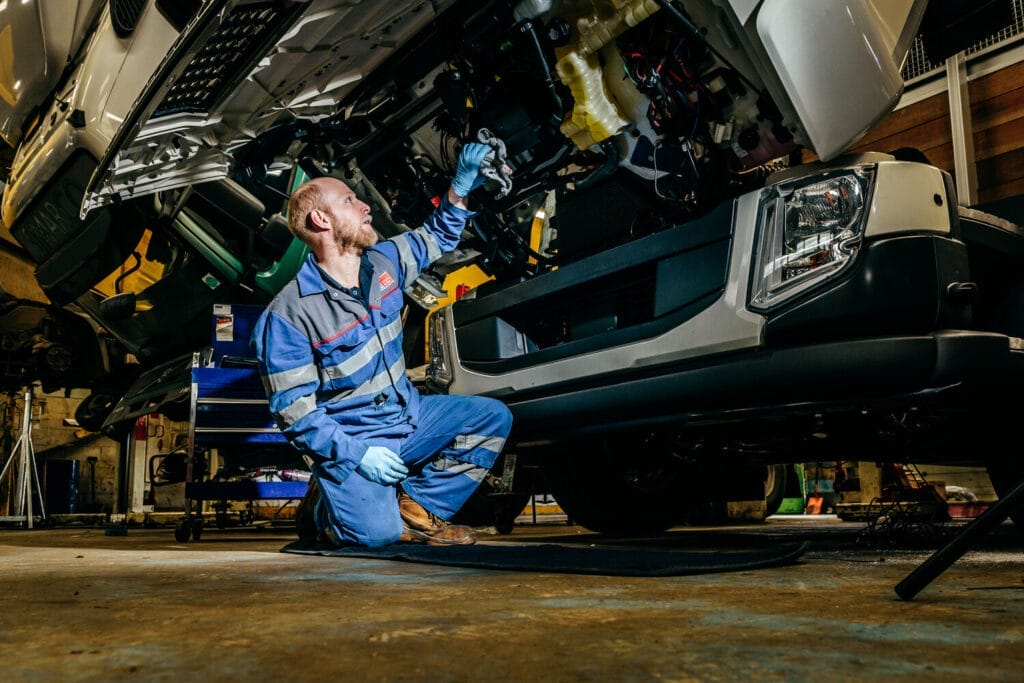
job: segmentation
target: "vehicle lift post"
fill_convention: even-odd
[[[995,528],[1019,510],[1024,509],[1024,480],[1021,480],[1013,489],[970,523],[948,543],[921,564],[895,587],[896,594],[904,600],[910,600],[969,550],[972,543],[978,538]]]
[[[17,458],[17,478],[14,492],[16,501],[12,516],[4,517],[3,521],[23,521],[28,529],[33,529],[33,479],[35,484],[35,492],[38,496],[40,517],[45,520],[45,510],[40,479],[37,470],[31,436],[31,426],[34,392],[34,386],[30,385],[25,389],[22,428],[21,434],[0,474],[0,481]]]

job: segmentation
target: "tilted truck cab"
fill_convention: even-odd
[[[491,279],[429,317],[427,388],[493,396],[507,403],[516,417],[509,452],[535,459],[570,516],[596,529],[663,527],[684,519],[693,500],[715,480],[760,481],[765,465],[842,457],[986,464],[1004,481],[1017,471],[993,445],[1013,428],[1011,409],[996,396],[1020,383],[1022,235],[1015,223],[961,205],[948,172],[890,149],[848,156],[845,152],[897,104],[904,87],[900,66],[921,25],[947,25],[946,35],[962,32],[954,18],[976,11],[973,3],[917,0],[562,0],[399,2],[224,0],[154,3],[79,3],[75,23],[61,23],[69,63],[59,74],[37,71],[32,92],[43,92],[32,122],[23,103],[0,110],[22,118],[1,130],[14,146],[2,205],[7,234],[33,257],[42,288],[59,303],[76,302],[151,365],[187,352],[165,330],[180,330],[184,341],[205,337],[203,301],[260,304],[286,279],[300,254],[281,227],[288,190],[304,178],[330,174],[342,179],[370,204],[382,238],[418,227],[447,188],[460,145],[484,132],[501,141],[508,174],[477,189],[462,246],[426,271],[409,291],[408,355],[425,355],[418,335],[448,273],[472,264]],[[156,266],[153,282],[111,276],[135,256]],[[633,519],[604,512],[611,496],[630,500]],[[927,23],[931,3],[941,19]]]

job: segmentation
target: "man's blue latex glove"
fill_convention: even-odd
[[[406,478],[408,469],[396,453],[388,448],[381,446],[369,446],[355,470],[367,479],[376,483],[386,485],[394,485]]]
[[[463,146],[458,161],[456,173],[451,186],[458,197],[467,197],[471,191],[483,184],[487,178],[480,172],[481,166],[488,153],[492,151],[490,146],[476,142],[469,142]]]

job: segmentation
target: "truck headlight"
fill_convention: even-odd
[[[754,271],[751,284],[750,307],[759,310],[767,310],[814,286],[837,276],[855,257],[860,246],[866,219],[873,167],[866,166],[821,177],[807,178],[774,187],[766,191],[759,210],[760,233],[754,260]]]
[[[437,388],[446,388],[452,383],[452,375],[447,354],[447,348],[445,343],[447,327],[446,320],[448,313],[448,308],[443,308],[432,313],[430,317],[428,348],[430,356],[428,362],[426,373],[427,382]]]

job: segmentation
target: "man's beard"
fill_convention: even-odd
[[[378,236],[369,223],[360,223],[353,227],[351,226],[342,233],[336,234],[336,242],[343,251],[352,248],[360,250],[364,250],[375,245],[378,240]]]

